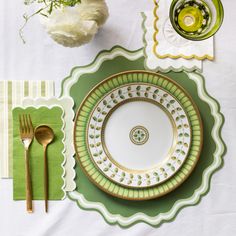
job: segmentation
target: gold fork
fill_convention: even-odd
[[[23,115],[19,115],[20,133],[20,137],[24,146],[25,154],[25,167],[26,177],[25,175],[26,181],[26,204],[27,210],[30,214],[31,213],[33,212],[32,201],[32,194],[31,177],[30,173],[29,156],[29,148],[31,144],[34,137],[34,130],[32,122],[30,115],[24,114]]]

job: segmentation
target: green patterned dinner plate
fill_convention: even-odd
[[[159,197],[172,191],[185,181],[194,168],[199,158],[203,141],[203,131],[199,111],[188,93],[180,86],[170,79],[162,75],[145,71],[126,71],[109,77],[93,88],[91,92],[86,96],[78,110],[75,121],[74,138],[75,148],[80,165],[88,177],[97,187],[110,194],[117,197],[130,200],[145,200]]]

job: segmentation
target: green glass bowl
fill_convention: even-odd
[[[224,11],[223,6],[220,0],[173,0],[171,4],[169,14],[172,25],[178,34],[187,39],[196,41],[200,40],[204,40],[214,35],[219,29],[222,24],[224,16]]]

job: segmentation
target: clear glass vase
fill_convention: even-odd
[[[214,35],[218,30],[222,24],[224,16],[223,6],[220,0],[173,0],[170,7],[170,13],[169,11],[170,19],[172,25],[177,32],[179,34],[185,38],[192,40],[203,40],[208,38]]]

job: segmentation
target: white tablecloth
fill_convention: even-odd
[[[16,202],[12,200],[12,180],[0,180],[0,236],[63,236],[68,235],[72,236],[83,235],[130,235],[140,236],[147,235],[160,236],[164,235],[203,236],[236,236],[236,230],[236,117],[236,16],[235,12],[236,6],[236,1],[228,0],[223,0],[225,11],[225,17],[224,24],[216,36],[216,61],[204,63],[204,72],[208,92],[220,102],[226,121],[223,130],[223,136],[228,148],[224,166],[220,171],[213,175],[210,192],[203,198],[199,205],[183,209],[172,223],[165,223],[157,229],[141,223],[128,229],[122,229],[118,226],[109,226],[98,213],[79,209],[75,203],[69,200],[54,202],[50,202],[50,213],[44,214],[44,202],[35,202],[35,213],[28,215],[25,210],[25,202]],[[56,81],[57,95],[60,91],[60,83],[63,78],[69,75],[71,68],[77,65],[85,65],[91,62],[99,51],[103,49],[108,49],[117,44],[132,50],[142,47],[141,11],[151,10],[152,0],[121,0],[117,1],[107,0],[110,11],[110,17],[107,23],[98,34],[92,43],[80,48],[71,49],[62,47],[54,43],[47,35],[42,28],[36,16],[28,25],[25,31],[27,44],[23,45],[18,36],[18,30],[22,21],[22,15],[25,10],[21,0],[13,1],[1,0],[0,8],[0,79],[30,79],[34,80],[43,79],[52,79]]]

